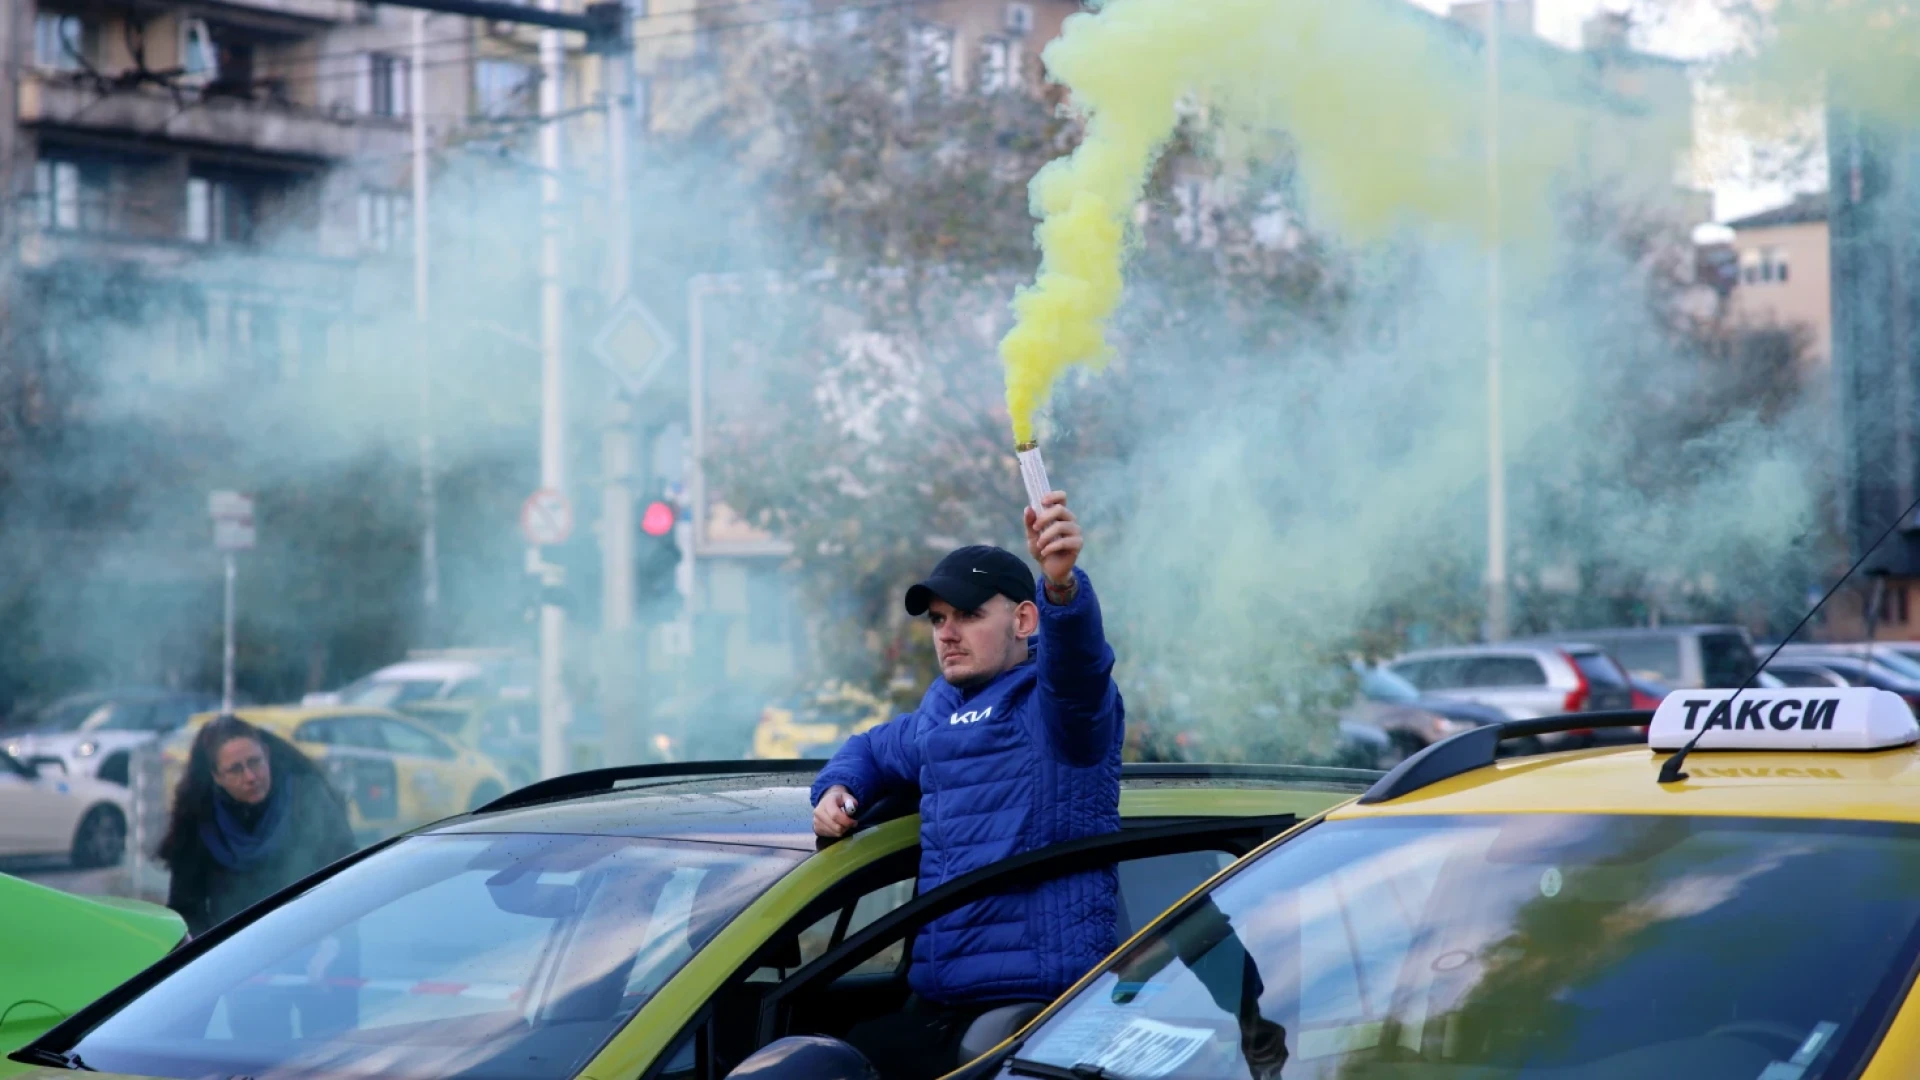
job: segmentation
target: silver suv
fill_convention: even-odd
[[[1507,643],[1422,650],[1401,655],[1386,666],[1431,697],[1472,702],[1498,708],[1509,720],[1584,711],[1623,711],[1633,707],[1632,689],[1626,671],[1605,652],[1589,644],[1552,645]]]
[[[1691,625],[1667,627],[1638,627],[1569,631],[1540,640],[1575,641],[1604,649],[1630,673],[1675,689],[1723,688],[1739,687],[1752,675],[1756,665],[1751,637],[1743,627],[1731,625]]]

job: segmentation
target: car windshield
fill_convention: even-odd
[[[1241,869],[1195,905],[1133,944],[1022,1044],[1015,1059],[1117,1080],[1376,1077],[1487,1080],[1673,1076],[1702,1080],[1852,1076],[1902,995],[1920,940],[1920,828],[1869,823],[1660,816],[1539,815],[1338,820],[1313,828]]]
[[[367,678],[350,685],[340,692],[340,702],[345,705],[386,708],[434,698],[444,684],[442,680],[408,680]]]
[[[1629,673],[1673,685],[1679,683],[1682,673],[1678,636],[1663,634],[1623,634],[1619,636],[1595,636],[1593,643],[1605,648]]]
[[[98,1070],[161,1077],[301,1075],[508,1078],[571,1078],[612,1034],[739,911],[796,863],[803,853],[727,844],[699,844],[599,836],[528,834],[414,836],[370,857],[261,917],[153,986],[92,1029],[72,1049]]]
[[[1739,687],[1754,673],[1757,663],[1751,643],[1740,635],[1725,633],[1709,633],[1701,636],[1699,640],[1702,657],[1703,680],[1706,687]]]
[[[1363,695],[1372,700],[1405,704],[1417,701],[1421,696],[1420,689],[1403,677],[1383,668],[1372,668],[1361,671],[1361,690]]]

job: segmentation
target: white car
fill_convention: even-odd
[[[307,694],[300,704],[314,707],[342,705],[393,709],[420,702],[444,701],[498,694],[502,699],[525,696],[530,684],[525,664],[511,654],[500,654],[487,650],[473,650],[465,655],[456,649],[451,655],[420,656],[382,668],[336,691]]]
[[[0,740],[0,749],[25,763],[54,757],[64,764],[68,776],[96,778],[124,786],[128,784],[132,750],[180,728],[192,715],[218,708],[219,697],[189,692],[159,692],[105,696],[74,726],[67,725],[29,728]]]
[[[75,867],[90,868],[119,864],[125,853],[130,809],[129,793],[124,787],[90,778],[67,775],[56,761],[43,761],[31,766],[8,754],[0,753],[0,857],[67,857]]]

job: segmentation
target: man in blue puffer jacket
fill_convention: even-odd
[[[930,618],[942,679],[929,688],[917,710],[850,739],[818,776],[812,790],[815,832],[824,837],[842,837],[854,828],[853,811],[893,791],[917,788],[921,794],[920,892],[1014,855],[1058,842],[1117,831],[1124,712],[1096,597],[1085,573],[1075,568],[1084,539],[1063,493],[1053,492],[1025,514],[1028,549],[1043,568],[1039,586],[1024,562],[1004,549],[977,546],[955,550],[905,596],[908,614]],[[969,905],[929,924],[915,939],[909,980],[914,995],[902,1013],[855,1029],[850,1036],[888,1079],[939,1075],[954,1067],[959,1041],[974,1018],[993,1007],[1021,1001],[1049,1002],[1098,962],[1115,946],[1117,884],[1111,869],[1067,876]]]

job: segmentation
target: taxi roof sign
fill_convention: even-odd
[[[1904,699],[1889,691],[1867,688],[1794,688],[1737,691],[1726,689],[1671,692],[1659,707],[1648,729],[1648,742],[1654,750],[1679,750],[1698,735],[1698,750],[1871,750],[1898,747],[1920,742],[1920,725]]]

